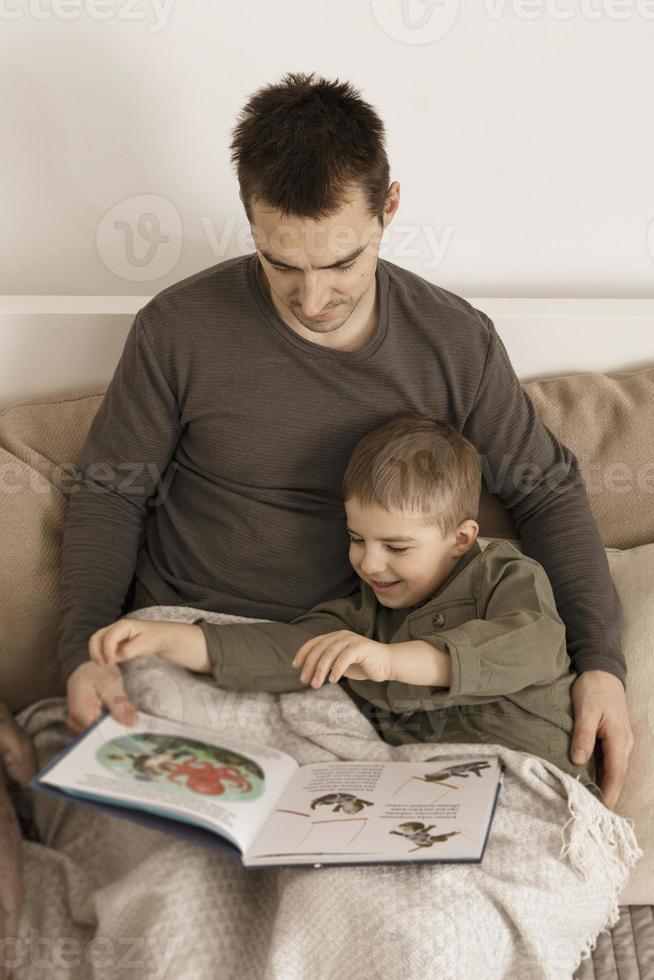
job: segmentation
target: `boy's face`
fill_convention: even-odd
[[[473,543],[478,533],[478,524],[472,520],[465,520],[445,539],[437,527],[426,527],[416,517],[408,517],[373,504],[364,507],[354,498],[345,502],[348,532],[350,536],[349,560],[357,574],[374,589],[378,601],[385,606],[395,608],[410,607],[429,597],[450,573],[459,559]]]

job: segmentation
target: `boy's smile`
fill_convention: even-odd
[[[461,556],[471,547],[480,529],[474,520],[463,521],[447,538],[443,537],[438,527],[424,525],[419,517],[410,517],[390,511],[374,503],[362,507],[357,499],[353,498],[345,502],[350,543],[349,559],[354,569],[360,577],[372,587],[379,602],[389,607],[400,608],[410,607],[429,597],[448,576]]]

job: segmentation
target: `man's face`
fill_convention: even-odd
[[[429,597],[450,573],[461,556],[475,540],[477,524],[473,521],[464,521],[459,527],[464,529],[444,538],[438,528],[424,526],[417,517],[407,517],[374,504],[362,507],[357,499],[353,498],[345,502],[350,543],[349,558],[356,573],[373,588],[380,604],[394,608],[407,608]],[[382,583],[395,583],[383,588]]]
[[[385,213],[383,226],[377,217],[369,217],[361,187],[352,185],[345,193],[346,201],[339,211],[325,219],[317,220],[282,216],[280,212],[266,207],[265,202],[258,200],[251,202],[253,238],[274,304],[285,313],[284,319],[292,326],[298,324],[315,334],[328,334],[344,326],[366,297],[374,296],[376,266],[383,231],[397,209],[399,184],[395,183],[389,189],[388,209]]]

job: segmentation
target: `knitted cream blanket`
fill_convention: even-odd
[[[587,958],[599,934],[618,920],[618,897],[640,852],[630,822],[612,813],[577,781],[548,762],[497,745],[413,744],[396,747],[385,744],[338,684],[286,694],[238,693],[218,688],[208,675],[195,675],[158,658],[141,658],[123,665],[127,692],[139,710],[231,733],[287,752],[301,764],[327,760],[432,760],[442,756],[499,755],[506,775],[482,864],[242,869],[237,859],[100,812],[30,792],[44,845],[24,840],[25,898],[18,942],[4,950],[15,980],[118,980],[127,977],[196,980],[328,980],[349,976],[360,980],[506,978],[569,978],[582,958]],[[49,697],[25,709],[17,719],[35,739],[41,767],[73,737],[66,725],[65,700]],[[256,621],[183,607],[156,606],[127,614],[131,618],[190,621],[200,615],[217,623]]]

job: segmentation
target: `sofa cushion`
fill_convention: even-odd
[[[585,483],[591,508],[605,547],[625,549],[654,541],[654,366],[634,372],[590,373],[536,380],[523,385],[539,418],[577,457]],[[480,507],[480,532],[488,537],[518,538],[509,515],[497,496],[483,492]]]
[[[43,697],[65,695],[57,658],[59,619],[59,568],[62,526],[67,497],[66,463],[74,463],[104,393],[104,388],[95,388],[65,396],[59,395],[17,403],[0,413],[0,486],[2,502],[0,519],[0,698],[14,713]]]

